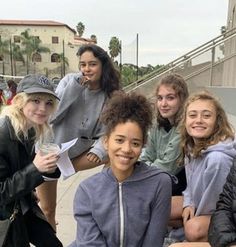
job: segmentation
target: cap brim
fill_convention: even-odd
[[[28,94],[33,93],[45,93],[49,94],[53,96],[59,100],[61,99],[56,95],[57,94],[47,89],[41,88],[29,88],[24,90],[25,93],[30,93]]]

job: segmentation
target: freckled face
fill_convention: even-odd
[[[104,140],[105,147],[108,151],[108,156],[109,154],[111,168],[114,174],[118,181],[122,181],[131,175],[133,171],[135,162],[137,161],[141,153],[143,145],[143,133],[139,125],[135,122],[127,122],[125,123],[118,124],[108,137],[105,137],[105,142]]]
[[[216,110],[214,104],[209,100],[197,100],[191,103],[190,103],[187,109],[186,116],[186,129],[189,135],[193,137],[195,143],[199,140],[204,138],[208,138],[213,132],[215,127],[216,121]]]

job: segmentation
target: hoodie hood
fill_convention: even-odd
[[[153,176],[155,176],[161,173],[165,173],[169,175],[175,183],[176,178],[168,173],[154,166],[149,166],[143,162],[139,161],[138,161],[135,166],[134,170],[131,176],[126,179],[123,183],[127,182],[131,182],[140,181],[144,180]],[[112,172],[112,170],[110,167],[102,169],[102,172],[104,175],[109,177],[109,179],[114,180],[112,181],[118,182]]]
[[[202,151],[202,154],[206,154],[211,152],[216,151],[222,152],[232,157],[236,157],[236,139],[233,140],[229,138],[224,141],[218,143],[214,145],[210,146],[205,150]]]

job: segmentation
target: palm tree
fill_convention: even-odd
[[[91,40],[94,41],[95,44],[97,44],[97,39],[96,35],[92,34],[90,37]]]
[[[65,57],[63,53],[60,53],[58,57],[57,63],[60,63],[61,71],[61,78],[65,76],[65,66],[68,67],[69,65],[69,61],[67,57]]]
[[[18,61],[22,61],[24,65],[25,63],[25,62],[23,54],[21,50],[20,46],[14,43],[12,45],[12,57],[13,63],[14,73],[15,77],[17,74],[16,62]]]
[[[118,56],[119,55],[121,51],[121,47],[119,39],[116,37],[112,37],[109,43],[109,51],[112,59],[114,62],[114,58]]]
[[[79,22],[76,27],[79,37],[81,37],[83,34],[85,30],[85,25],[81,22]]]
[[[0,38],[0,57],[2,61],[2,74],[5,74],[5,63],[4,65],[5,55],[6,55],[10,53],[9,50],[9,42],[8,40],[2,41]]]
[[[50,49],[46,47],[39,45],[41,44],[41,40],[37,37],[36,37],[29,35],[29,31],[28,29],[21,33],[22,44],[24,47],[23,51],[22,51],[26,56],[26,62],[27,70],[27,74],[29,73],[30,61],[34,62],[36,61],[32,61],[32,55],[35,53],[49,53],[50,51]]]

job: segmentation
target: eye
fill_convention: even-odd
[[[132,143],[134,147],[140,147],[141,145],[141,143],[139,142],[134,142]]]
[[[51,106],[53,106],[53,101],[48,101],[47,100],[46,105]]]
[[[166,97],[167,101],[171,101],[175,99],[177,97],[171,95]]]
[[[209,113],[204,113],[203,116],[204,119],[209,119],[211,116],[211,114]]]
[[[157,97],[157,101],[162,101],[163,97],[162,99],[162,96],[158,95]]]
[[[121,138],[115,138],[115,142],[119,144],[123,143],[123,139]]]
[[[191,118],[196,118],[197,114],[195,113],[188,113],[188,117]]]
[[[34,104],[39,104],[40,103],[40,99],[32,99],[32,102],[36,103]]]

